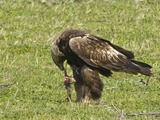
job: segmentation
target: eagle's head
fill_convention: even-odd
[[[51,50],[52,58],[55,64],[57,65],[60,70],[64,70],[64,68],[63,64],[66,59],[65,58],[64,54],[59,50],[58,45],[58,41],[54,41],[52,45]]]

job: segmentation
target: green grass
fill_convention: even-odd
[[[108,78],[102,77],[104,84],[104,89],[102,98],[100,99],[101,104],[97,105],[93,104],[71,103],[65,102],[66,92],[63,83],[63,73],[53,64],[50,53],[50,45],[63,30],[71,28],[83,30],[87,31],[105,38],[116,44],[134,52],[137,60],[143,61],[153,66],[152,70],[157,78],[160,78],[160,23],[160,0],[104,0],[106,1],[98,0],[91,1],[71,0],[66,1],[52,0],[47,0],[44,2],[41,0],[34,1],[30,0],[1,0],[0,3],[0,84],[5,84],[15,82],[17,83],[9,87],[0,88],[0,119],[9,120],[13,119],[18,120],[32,119],[41,120],[94,120],[108,120],[119,119],[115,116],[121,113],[117,112],[123,110],[123,114],[135,113],[156,112],[160,112],[160,82],[154,77],[149,78],[142,75],[137,76],[123,73],[114,73],[112,77]],[[160,119],[160,117],[150,116],[144,116],[137,117],[126,117],[123,119],[136,120],[145,120]],[[149,80],[149,85],[146,86],[140,82],[140,79]],[[75,99],[75,92],[73,91],[74,97]]]

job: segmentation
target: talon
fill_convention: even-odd
[[[76,80],[72,77],[68,77],[70,76],[66,77],[65,76],[64,83],[65,84],[71,84],[76,82]]]

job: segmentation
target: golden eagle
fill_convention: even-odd
[[[76,101],[88,101],[92,99],[95,100],[101,97],[102,92],[103,88],[103,84],[99,76],[99,73],[107,77],[111,76],[112,72],[110,71],[123,72],[135,74],[136,74],[140,73],[144,75],[151,76],[152,74],[150,70],[152,67],[149,65],[145,63],[133,60],[135,55],[131,52],[125,49],[111,43],[111,42],[104,39],[100,37],[78,30],[66,30],[60,35],[56,41],[54,41],[51,48],[52,58],[54,62],[59,68],[61,70],[65,72],[67,72],[66,71],[63,65],[64,61],[66,60],[68,65],[70,65],[73,72],[73,78],[74,78],[76,82],[74,84],[77,97]],[[65,80],[69,77],[65,74],[66,79]]]

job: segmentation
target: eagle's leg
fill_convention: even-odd
[[[88,86],[86,86],[81,80],[80,82],[78,78],[78,80],[76,79],[77,80],[75,84],[74,83],[75,87],[76,95],[77,95],[76,102],[78,102],[89,103],[90,99],[90,92]]]
[[[75,86],[76,96],[77,94],[76,102],[78,102],[89,103],[91,99],[95,99],[100,98],[102,90],[103,85],[102,84],[101,82],[98,74],[97,71],[95,71],[91,69],[86,66],[81,67],[73,66],[72,65],[73,75],[76,81],[74,85]]]
[[[71,84],[76,82],[74,78],[70,76],[68,76],[66,70],[64,70],[64,75],[65,77],[64,84],[67,91],[67,100],[70,101],[71,101]]]
[[[88,86],[84,85],[84,95],[82,101],[84,103],[90,103],[90,101],[92,98],[90,92],[90,90]]]
[[[83,66],[81,70],[81,73],[84,84],[84,94],[83,101],[84,103],[88,103],[92,101],[90,100],[96,100],[100,98],[103,90],[103,84],[101,80],[97,71],[95,70],[93,70],[87,66]]]
[[[76,101],[77,102],[89,103],[91,99],[90,91],[88,87],[89,86],[83,85],[85,84],[77,83],[76,81],[75,86],[75,88],[77,96]]]
[[[75,85],[74,83],[75,87],[76,95],[77,95],[76,102],[78,102],[82,101],[84,94],[84,87],[82,83],[78,81],[76,81]]]

